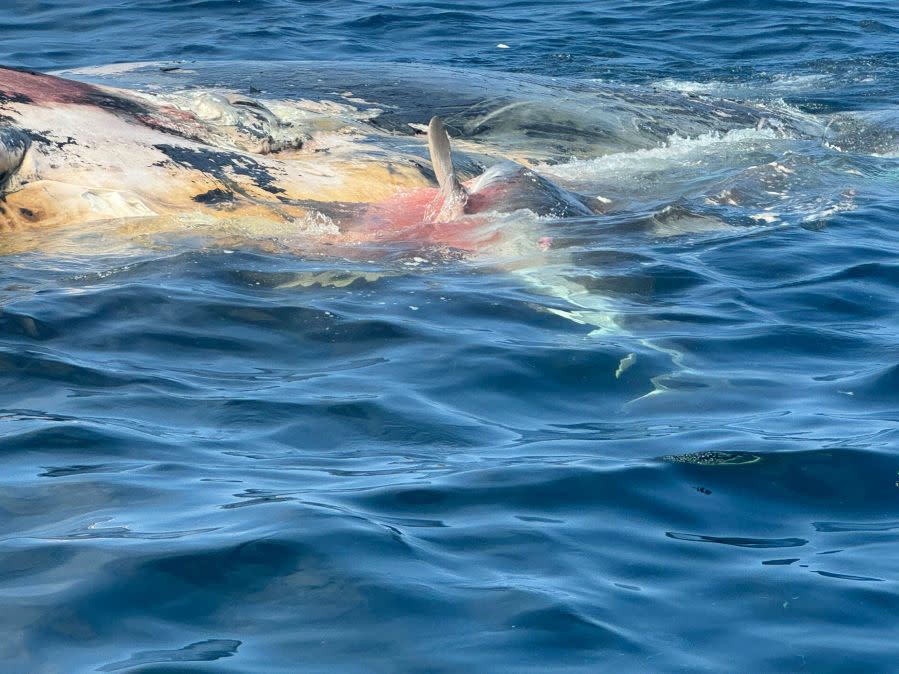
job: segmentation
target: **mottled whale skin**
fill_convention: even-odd
[[[93,85],[28,71],[0,67],[0,228],[9,229],[32,224],[49,225],[123,218],[196,215],[207,218],[261,218],[290,224],[307,216],[315,203],[336,201],[369,202],[387,198],[398,191],[432,184],[419,159],[397,155],[386,158],[357,134],[317,129],[313,138],[304,121],[323,112],[284,104],[287,115],[294,114],[301,122],[281,118],[258,101],[222,93],[199,92],[181,101]]]

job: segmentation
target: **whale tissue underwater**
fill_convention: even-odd
[[[115,0],[7,0],[0,12],[0,672],[11,674],[329,672],[896,672],[899,651],[899,6],[892,0],[426,0]]]

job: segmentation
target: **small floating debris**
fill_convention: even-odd
[[[616,379],[619,379],[623,373],[631,367],[636,361],[636,353],[629,353],[626,357],[622,358],[614,375]]]
[[[163,66],[158,69],[163,73],[170,74],[196,74],[195,70],[188,69],[177,65],[172,65],[170,66]]]

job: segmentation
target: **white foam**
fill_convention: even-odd
[[[111,64],[90,66],[52,71],[52,74],[61,75],[61,74],[72,75],[94,76],[126,74],[142,68],[151,67],[163,67],[172,65],[171,63],[160,61],[139,61],[137,62],[115,63]]]
[[[754,98],[800,92],[815,89],[825,85],[828,78],[826,74],[808,74],[804,75],[788,74],[777,74],[766,80],[743,82],[728,82],[712,80],[704,82],[666,78],[653,83],[653,88],[687,94],[696,94],[712,96],[731,97],[735,96],[742,97]]]
[[[553,165],[540,165],[539,171],[563,179],[578,181],[624,173],[631,174],[664,169],[675,163],[680,165],[691,160],[695,161],[707,155],[720,155],[724,148],[748,150],[755,146],[783,137],[774,129],[766,127],[737,129],[723,133],[712,132],[689,138],[673,135],[662,145],[658,147],[610,154],[587,160],[574,160],[568,163]]]
[[[685,93],[693,93],[712,94],[718,92],[727,85],[724,83],[715,81],[705,82],[701,82],[685,80],[679,80],[671,78],[666,78],[653,83],[654,88]]]

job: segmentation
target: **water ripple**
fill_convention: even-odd
[[[4,282],[0,286],[0,648],[4,671],[431,671],[832,671],[845,661],[856,671],[892,672],[896,658],[899,405],[897,179],[897,9],[885,0],[615,1],[313,2],[207,0],[99,3],[22,0],[6,8],[0,63],[50,69],[136,60],[186,61],[179,72],[151,68],[118,77],[151,86],[209,86],[273,98],[370,99],[387,111],[373,126],[395,143],[422,148],[407,126],[440,111],[456,133],[530,160],[565,185],[613,199],[608,215],[529,223],[552,237],[551,259],[536,267],[400,245],[306,257],[280,239],[228,247],[187,237],[121,242],[114,226],[3,233]]]

